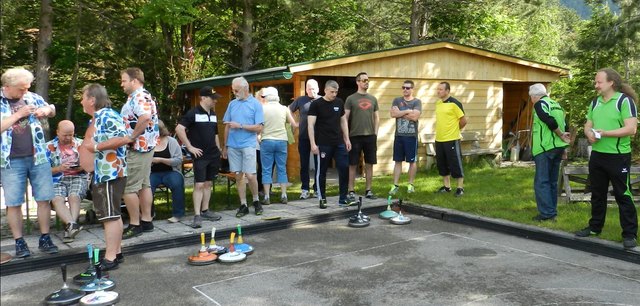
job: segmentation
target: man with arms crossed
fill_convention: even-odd
[[[393,99],[390,115],[392,118],[396,118],[396,125],[394,145],[393,149],[394,171],[394,183],[389,192],[390,195],[395,195],[399,189],[399,180],[402,169],[402,162],[405,161],[409,163],[407,192],[411,193],[415,192],[415,188],[413,184],[417,169],[416,163],[417,155],[417,146],[418,120],[421,114],[421,100],[413,97],[414,82],[410,80],[405,80],[402,86],[402,90],[403,96]]]

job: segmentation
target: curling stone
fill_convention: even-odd
[[[112,291],[104,291],[105,288],[99,285],[98,285],[96,291],[81,298],[80,301],[80,305],[93,306],[99,306],[114,305],[119,302],[119,293]],[[97,263],[95,267],[96,271],[96,275],[97,279],[102,279],[102,275],[100,265]]]
[[[362,203],[362,197],[360,197],[358,203],[358,213],[355,215],[349,218],[348,226],[358,228],[366,227],[370,225],[370,218],[362,213],[361,209]]]
[[[410,218],[403,215],[402,210],[402,199],[400,199],[398,203],[398,205],[399,211],[397,216],[389,219],[391,224],[400,225],[405,225],[411,223],[411,219]]]
[[[235,232],[232,232],[230,238],[230,244],[228,249],[228,253],[223,254],[218,257],[218,260],[222,263],[235,263],[240,262],[246,260],[247,256],[246,254],[239,252],[235,250]]]
[[[220,255],[226,253],[228,251],[226,247],[217,245],[215,241],[215,235],[216,229],[214,226],[212,229],[210,243],[207,249],[208,252],[216,255]]]
[[[100,261],[98,260],[99,256],[97,254],[94,261],[94,250],[92,245],[88,243],[87,247],[87,251],[89,260],[89,264],[87,268],[84,272],[80,273],[73,277],[73,282],[77,285],[81,286],[86,284],[94,280],[96,273],[94,265]],[[108,273],[102,272],[103,278],[107,278],[109,277]]]
[[[66,264],[62,264],[61,268],[63,280],[63,285],[61,289],[52,293],[45,298],[43,302],[46,305],[73,305],[78,303],[83,296],[85,296],[85,292],[75,289],[70,289],[66,283],[67,275],[67,271]]]
[[[100,270],[100,264],[96,263],[94,268],[96,272],[94,279],[90,282],[80,287],[80,290],[87,292],[95,292],[99,290],[112,290],[115,288],[116,284],[114,281],[104,277],[102,274],[97,272]]]
[[[253,254],[254,250],[254,249],[251,245],[244,243],[240,224],[237,225],[238,234],[238,238],[237,242],[234,246],[236,252],[239,252],[244,254],[249,255]]]
[[[217,254],[209,253],[205,245],[205,234],[201,232],[201,247],[198,253],[194,255],[188,257],[188,264],[197,266],[208,265],[214,263],[217,258]]]
[[[382,219],[388,220],[389,219],[397,216],[398,214],[391,209],[391,196],[389,196],[388,199],[388,204],[386,210],[385,210],[379,214],[379,217]]]

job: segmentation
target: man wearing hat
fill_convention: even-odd
[[[193,199],[195,216],[191,226],[195,228],[201,227],[202,219],[203,218],[213,221],[221,220],[221,216],[213,212],[208,210],[209,202],[211,195],[212,181],[217,174],[220,167],[220,145],[217,126],[217,117],[215,113],[215,104],[222,96],[211,87],[207,86],[200,89],[200,101],[198,105],[187,112],[176,127],[176,133],[178,137],[192,156],[193,160],[194,184]],[[215,142],[210,141],[212,136],[215,137]]]

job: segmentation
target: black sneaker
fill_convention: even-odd
[[[31,253],[26,242],[22,239],[21,239],[16,242],[15,246],[16,250],[15,257],[19,258],[23,258],[27,257],[31,255]]]
[[[443,186],[439,188],[436,192],[437,193],[447,193],[451,192],[451,188],[449,187]]]
[[[209,210],[205,210],[207,211],[202,211],[201,214],[202,218],[212,221],[219,221],[222,217],[222,216],[213,212]]]
[[[153,222],[151,221],[145,221],[141,220],[141,228],[143,232],[153,232],[154,228]]]
[[[587,227],[583,229],[576,232],[575,231],[575,236],[580,237],[598,236],[601,232],[602,231],[594,231],[589,227]]]
[[[58,253],[58,247],[54,245],[50,237],[51,236],[47,234],[40,236],[39,243],[39,249],[40,251],[45,253],[52,254]]]
[[[365,197],[368,199],[376,199],[376,197],[373,192],[372,190],[366,190]]]
[[[100,268],[102,272],[118,269],[118,268],[119,265],[117,257],[114,261],[110,261],[105,258],[103,258],[100,263]]]
[[[625,250],[629,250],[633,249],[637,246],[637,242],[635,238],[623,238],[623,247]]]
[[[326,199],[320,199],[319,202],[319,208],[322,209],[326,209],[327,207],[327,203]]]
[[[549,217],[545,217],[541,215],[537,215],[531,219],[534,221],[541,222],[546,221],[550,221],[554,222],[556,221],[556,217],[555,216]]]
[[[259,201],[254,201],[252,205],[254,206],[255,211],[255,215],[261,215],[263,214],[263,210],[262,206]]]
[[[117,255],[116,253],[116,257],[115,261],[119,264],[124,262],[125,261],[124,257],[122,253],[118,253]]]
[[[70,223],[67,225],[66,232],[67,232],[70,239],[73,240],[77,235],[83,228],[83,227],[79,225],[80,224],[73,222],[75,223]]]
[[[460,196],[464,195],[464,189],[462,188],[457,188],[455,194],[456,197],[462,197]]]
[[[236,216],[238,218],[242,217],[248,214],[249,214],[249,210],[246,204],[242,204],[237,211]]]
[[[347,196],[347,201],[350,202],[355,202],[356,200],[356,195],[354,191],[350,191]]]
[[[142,235],[143,231],[141,226],[136,226],[130,225],[124,230],[122,238],[124,240],[128,239]]]

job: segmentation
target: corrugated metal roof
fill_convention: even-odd
[[[269,80],[274,80],[291,79],[293,75],[289,70],[287,66],[280,66],[282,67],[277,67],[241,73],[213,77],[180,83],[178,84],[177,89],[180,90],[186,90],[197,89],[206,86],[213,86],[211,87],[230,85],[233,79],[237,77],[244,77],[249,83],[253,82]]]

